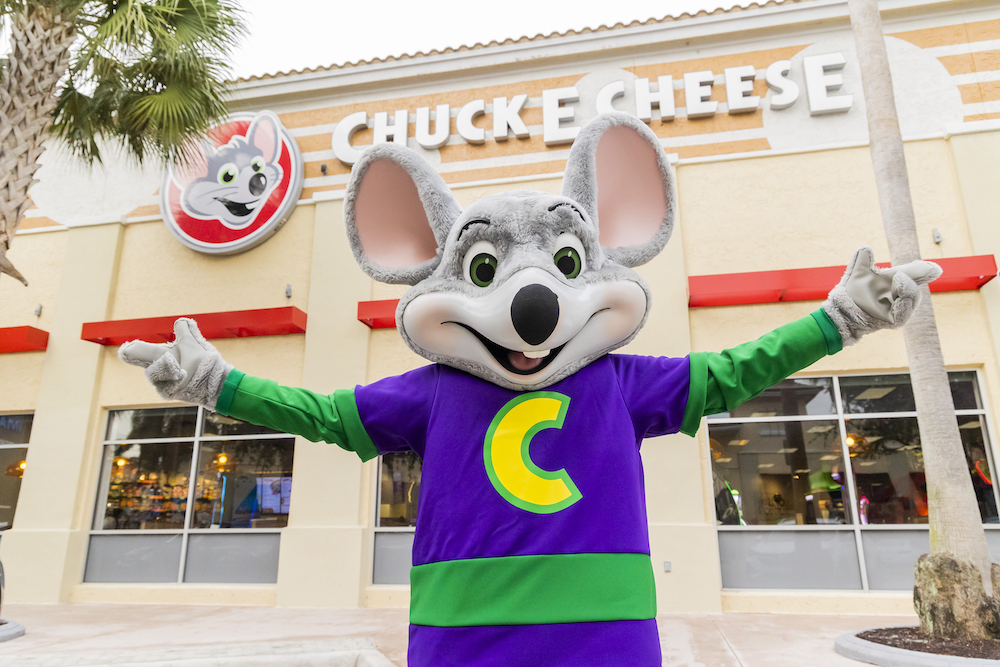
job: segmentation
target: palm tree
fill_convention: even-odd
[[[907,326],[903,329],[915,398],[926,474],[930,529],[930,553],[920,557],[917,564],[914,603],[924,633],[943,638],[1000,638],[1000,600],[994,597],[994,575],[977,502],[963,450],[929,291],[924,285],[924,296]],[[883,31],[876,0],[849,0],[850,17],[856,42],[868,117],[870,147],[883,222],[894,266],[921,258]]]
[[[151,157],[172,160],[184,154],[184,145],[225,116],[227,54],[245,34],[240,10],[232,0],[0,0],[0,18],[9,28],[10,52],[0,71],[0,271],[28,284],[6,256],[19,223],[30,203],[28,196],[47,139],[58,138],[87,163],[102,160],[98,140],[109,140],[123,145],[128,155],[139,162]]]

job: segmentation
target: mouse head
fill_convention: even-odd
[[[395,144],[381,144],[368,149],[354,167],[345,198],[345,216],[352,249],[363,270],[377,281],[414,285],[400,301],[396,315],[398,329],[409,347],[431,361],[447,364],[512,390],[534,390],[554,384],[610,351],[632,341],[645,321],[650,307],[649,288],[631,268],[647,262],[661,251],[671,234],[676,206],[673,181],[667,158],[656,136],[641,121],[623,113],[600,115],[582,129],[570,152],[561,195],[530,191],[513,191],[485,197],[463,211],[439,175],[415,153]]]
[[[191,217],[204,220],[217,220],[230,229],[243,229],[252,223],[274,189],[281,181],[282,169],[278,162],[281,152],[281,138],[278,121],[270,112],[263,112],[255,117],[244,135],[233,135],[226,144],[216,148],[207,141],[194,146],[185,164],[173,168],[173,178],[182,189],[181,208]]]

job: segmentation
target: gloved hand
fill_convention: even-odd
[[[233,366],[224,361],[217,349],[203,337],[194,320],[180,317],[174,324],[175,342],[156,344],[140,341],[125,342],[118,350],[119,358],[129,364],[145,368],[147,378],[162,398],[195,403],[214,410],[226,378]]]
[[[932,262],[918,260],[901,266],[884,269],[875,268],[872,248],[865,246],[855,252],[840,283],[832,290],[822,307],[836,325],[842,337],[844,346],[854,344],[864,335],[880,329],[901,327],[908,320],[920,299],[919,287],[938,278],[942,272],[940,267]]]

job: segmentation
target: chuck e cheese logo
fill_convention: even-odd
[[[265,241],[278,230],[291,213],[301,193],[303,178],[302,157],[295,142],[275,114],[266,111],[256,114],[236,114],[212,130],[191,152],[186,161],[172,165],[167,171],[161,191],[161,208],[164,220],[172,234],[180,241],[196,251],[213,254],[234,254],[248,250]]]

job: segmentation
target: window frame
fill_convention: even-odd
[[[15,417],[30,416],[32,419],[32,427],[29,431],[29,442],[21,443],[16,443],[6,444],[0,443],[0,450],[17,449],[25,449],[25,461],[27,457],[27,451],[29,450],[31,430],[33,430],[34,424],[34,417],[35,413],[32,409],[31,411],[4,411],[0,412],[0,417],[4,417],[17,416]],[[9,529],[13,528],[13,516],[10,522],[5,529]],[[15,503],[15,516],[16,514],[16,501]],[[21,478],[23,484],[23,473]],[[20,490],[19,487],[18,496]]]
[[[824,421],[837,420],[846,475],[852,522],[848,524],[785,525],[723,525],[716,523],[714,506],[712,512],[717,534],[722,532],[837,531],[850,531],[854,533],[863,592],[870,592],[863,543],[863,531],[929,531],[929,524],[861,524],[858,518],[857,491],[854,476],[854,468],[846,440],[848,421],[864,419],[917,417],[917,411],[869,413],[845,413],[839,379],[849,377],[865,377],[875,375],[897,375],[912,374],[910,369],[898,371],[794,374],[789,379],[832,378],[835,397],[836,412],[825,415],[805,415],[733,418],[705,418],[705,433],[702,444],[711,468],[712,462],[708,426],[718,424],[753,423],[757,422]],[[983,407],[979,409],[955,409],[955,416],[980,416],[984,421],[985,434],[989,441],[988,454],[991,472],[996,470],[996,445],[994,441],[994,428],[981,369],[973,367],[946,368],[948,373],[969,372],[974,373],[977,390]],[[992,487],[996,507],[1000,512],[1000,490],[995,482]],[[984,530],[1000,531],[1000,523],[982,523]]]
[[[182,539],[177,580],[173,583],[186,584],[184,578],[187,562],[188,543],[191,535],[206,534],[216,535],[231,534],[251,534],[256,535],[281,533],[284,528],[192,528],[194,504],[191,500],[194,496],[202,442],[211,442],[241,440],[293,440],[293,458],[295,435],[283,433],[220,436],[216,435],[203,435],[203,426],[207,409],[198,405],[194,435],[162,438],[109,440],[104,437],[108,432],[108,426],[114,412],[127,410],[168,409],[194,407],[187,404],[157,404],[151,405],[106,408],[101,438],[97,452],[97,463],[98,477],[88,533],[88,558],[93,536],[133,535],[180,535]],[[192,442],[192,453],[189,470],[189,481],[183,529],[111,529],[95,528],[99,519],[103,519],[110,482],[110,476],[105,476],[104,463],[107,447],[132,444],[171,444]]]

